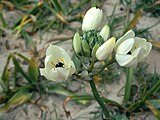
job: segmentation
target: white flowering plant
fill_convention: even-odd
[[[121,120],[117,116],[121,113],[126,116],[122,119],[128,120],[129,116],[134,112],[144,108],[145,109],[147,105],[149,109],[152,107],[150,102],[154,103],[155,101],[148,100],[159,87],[160,85],[160,80],[155,83],[149,90],[144,89],[143,94],[139,96],[136,100],[132,100],[132,84],[134,77],[134,69],[138,67],[138,63],[143,62],[150,52],[152,48],[152,44],[144,38],[137,37],[133,30],[129,30],[122,35],[118,38],[110,35],[110,26],[106,24],[101,29],[101,24],[103,20],[103,12],[100,8],[92,7],[86,13],[83,20],[82,25],[82,32],[76,32],[73,37],[72,44],[74,52],[72,58],[65,49],[59,46],[50,44],[46,50],[44,62],[44,66],[37,67],[39,66],[36,58],[29,59],[21,54],[16,53],[12,53],[8,58],[7,62],[2,75],[2,79],[1,84],[4,94],[1,98],[5,99],[6,103],[0,110],[1,112],[5,109],[10,110],[10,109],[27,101],[38,91],[39,93],[43,92],[43,93],[47,92],[50,87],[58,93],[67,95],[70,100],[78,100],[78,102],[83,103],[82,100],[96,100],[98,103],[102,111],[100,111],[103,119],[108,120]],[[114,100],[101,96],[99,90],[97,90],[96,81],[96,77],[103,74],[107,74],[109,66],[115,66],[115,65],[126,70],[126,79],[124,87],[124,94],[123,101],[121,102]],[[62,87],[57,87],[57,83],[60,83],[64,81],[68,81],[69,78],[71,82],[73,78],[74,79],[89,83],[91,89],[92,95],[79,95],[71,93]],[[10,60],[12,60],[15,67],[14,74],[14,78],[13,87],[10,85],[9,80],[8,68]],[[25,72],[18,61],[20,59],[28,64],[28,72]],[[18,80],[17,74],[19,74],[25,78],[23,85]],[[151,109],[151,111],[153,110],[156,115],[160,117],[159,111],[156,109]],[[45,78],[49,81],[41,81],[41,78]],[[7,95],[11,95],[13,97],[8,97]],[[60,91],[56,90],[56,88],[60,89]],[[119,109],[118,113],[116,110]],[[65,110],[66,113],[69,112]],[[52,85],[49,84],[52,82]]]
[[[134,111],[140,108],[146,102],[148,97],[155,91],[160,83],[159,84],[159,80],[153,87],[137,100],[134,102],[130,102],[131,96],[131,89],[133,77],[133,69],[137,67],[138,63],[142,62],[149,54],[152,48],[152,44],[145,39],[146,38],[135,37],[135,34],[133,30],[129,30],[117,40],[115,36],[110,36],[110,28],[107,24],[99,31],[102,21],[103,17],[103,12],[100,8],[92,7],[86,13],[84,17],[82,25],[82,29],[83,33],[76,32],[73,37],[73,45],[74,53],[73,62],[66,52],[60,53],[58,52],[62,51],[66,51],[56,46],[50,45],[46,53],[45,64],[45,68],[40,68],[40,73],[48,79],[54,81],[60,79],[66,80],[70,76],[74,76],[78,79],[84,80],[89,82],[93,96],[93,97],[98,103],[102,109],[103,113],[104,119],[108,120],[112,120],[117,119],[111,111],[107,106],[110,104],[117,106],[122,112],[131,114]],[[126,79],[124,97],[123,103],[119,103],[117,102],[100,96],[95,84],[95,76],[100,74],[108,67],[116,63],[121,67],[127,69]],[[83,96],[83,98],[78,97],[77,99],[83,100],[88,98]],[[49,56],[48,58],[48,51],[55,57]],[[53,47],[51,51],[49,51],[50,47]],[[71,98],[77,98],[72,96]],[[54,49],[56,47],[59,49]]]

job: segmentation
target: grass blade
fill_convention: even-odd
[[[2,75],[2,77],[1,80],[2,78],[1,85],[3,89],[5,93],[6,91],[6,93],[9,92],[9,74],[8,67],[11,57],[9,54],[7,61],[7,62],[4,69]]]
[[[124,33],[125,33],[129,30],[134,28],[136,25],[138,21],[142,15],[142,14],[141,10],[138,10],[135,15],[133,19],[131,21],[128,26],[125,30]]]
[[[11,54],[12,58],[14,64],[17,69],[17,71],[21,73],[22,75],[23,76],[24,76],[29,83],[32,83],[32,79],[31,81],[30,79],[27,75],[23,70],[19,63],[18,62],[14,54]]]
[[[36,59],[37,58],[33,58],[29,61],[29,65],[28,70],[29,76],[32,81],[37,82],[38,80],[39,74],[38,67],[38,63]]]
[[[157,119],[158,120],[160,120],[160,111],[155,107],[157,106],[154,106],[151,102],[147,100],[145,103],[146,105],[151,111]]]
[[[0,112],[7,111],[11,110],[20,105],[21,105],[29,100],[33,94],[34,93],[29,93],[27,89],[22,89],[20,90],[13,95],[14,96],[10,98],[6,104],[6,105],[0,108]]]

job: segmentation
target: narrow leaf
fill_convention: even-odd
[[[29,93],[26,89],[21,89],[21,90],[14,94],[13,97],[11,97],[5,106],[0,108],[0,112],[7,111],[11,110],[20,105],[21,105],[26,102],[30,99],[33,93]]]
[[[8,67],[11,57],[10,55],[9,55],[4,69],[2,74],[2,78],[0,79],[2,79],[1,84],[4,91],[4,92],[8,92],[9,90],[9,74]]]
[[[17,71],[21,73],[23,77],[25,77],[28,82],[31,83],[32,83],[32,82],[25,72],[23,70],[16,58],[14,54],[11,54],[13,62],[15,66],[16,68],[17,66]]]
[[[147,100],[145,103],[146,105],[151,111],[157,119],[158,120],[160,120],[160,112],[151,102]]]
[[[33,50],[34,50],[35,47],[32,39],[28,34],[27,32],[22,29],[21,32],[21,34],[25,40],[27,47],[28,47]]]
[[[138,21],[142,15],[142,14],[141,10],[138,10],[135,15],[134,17],[129,24],[129,25],[125,31],[124,33],[131,29],[133,29],[136,25]]]
[[[28,72],[29,74],[30,79],[31,79],[36,82],[37,81],[38,81],[39,72],[38,69],[38,63],[36,59],[37,58],[32,58],[29,62]]]

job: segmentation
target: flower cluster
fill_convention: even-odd
[[[82,27],[83,34],[81,36],[78,32],[74,34],[73,41],[73,47],[76,54],[80,58],[88,58],[89,60],[86,64],[98,61],[102,61],[107,60],[108,57],[113,53],[114,53],[112,59],[115,59],[120,66],[125,67],[130,67],[135,66],[145,58],[150,52],[152,47],[151,43],[146,41],[146,39],[137,37],[135,37],[135,34],[131,29],[120,38],[116,41],[116,37],[110,37],[109,39],[110,29],[108,25],[105,25],[99,32],[99,26],[101,25],[103,17],[103,11],[95,7],[93,7],[87,11],[85,15],[83,20]],[[45,68],[40,68],[40,73],[48,79],[53,81],[58,80],[64,79],[65,80],[74,73],[75,73],[75,66],[73,62],[66,51],[63,49],[59,47],[54,45],[50,45],[47,50],[46,53],[45,64]]]
[[[120,38],[116,41],[116,38],[114,37],[110,37],[112,38],[108,39],[110,30],[108,26],[106,24],[100,32],[99,35],[100,36],[103,38],[103,42],[105,43],[101,43],[100,47],[97,48],[96,53],[96,57],[99,61],[107,59],[109,55],[115,51],[115,58],[118,64],[123,67],[130,67],[135,66],[145,58],[150,53],[152,46],[152,44],[151,43],[146,41],[146,39],[137,37],[135,37],[135,33],[131,30],[130,30],[126,33]],[[86,12],[82,25],[82,30],[85,32],[92,30],[94,30],[97,32],[98,29],[102,21],[103,15],[103,11],[94,7],[93,7]],[[80,36],[79,36],[73,39],[73,46],[76,53],[76,49],[79,48],[79,53],[80,51]],[[78,44],[76,44],[76,41],[79,41]],[[96,40],[99,41],[99,39]]]

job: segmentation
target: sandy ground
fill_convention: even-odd
[[[53,94],[49,95],[43,95],[40,101],[39,100],[39,104],[46,106],[45,108],[46,112],[42,112],[37,106],[30,103],[27,103],[17,108],[10,112],[0,114],[0,120],[42,120],[42,115],[46,114],[46,120],[70,120],[71,118],[67,118],[64,111],[62,106],[65,99],[65,97],[58,95]],[[4,67],[7,57],[9,53],[14,51],[22,53],[28,56],[29,56],[28,50],[24,47],[24,42],[21,38],[17,39],[10,33],[11,32],[7,30],[8,34],[7,38],[1,38],[0,41],[3,45],[0,45],[0,65],[1,63],[0,72],[0,77]],[[77,104],[74,102],[70,102],[67,104],[67,108],[71,113],[71,114],[72,119],[77,120],[91,120],[92,117],[93,119],[93,114],[89,114],[92,112],[96,112],[97,110],[98,105],[95,101],[91,101],[85,106]],[[50,44],[49,41],[50,40],[58,38],[63,37],[73,36],[74,32],[66,30],[65,29],[63,33],[57,33],[56,31],[52,30],[42,36],[42,40],[40,41],[38,36],[40,36],[38,34],[33,36],[33,40],[36,41],[38,51],[39,49],[45,48]],[[125,83],[123,74],[120,81],[116,81],[111,84],[106,85],[107,91],[108,94],[103,93],[108,98],[114,100],[118,102],[122,102],[123,97],[118,97],[117,94],[119,90],[123,87]],[[146,61],[149,65],[148,71],[152,73],[154,73],[155,68],[156,66],[156,72],[160,74],[160,62],[159,64],[160,57],[159,52],[156,50],[152,50]],[[140,19],[140,21],[138,24],[139,28],[144,27],[144,28],[150,26],[150,25],[158,22],[158,19],[152,18],[150,18],[145,16]],[[112,10],[113,10],[113,6],[116,1],[117,0],[109,0],[103,5],[102,9],[105,11],[105,15],[110,15]],[[151,31],[153,35],[155,40],[160,40],[160,24],[158,24],[158,25],[151,29]],[[59,45],[61,46],[67,50],[72,55],[71,40],[64,42],[63,43]],[[14,11],[10,12],[7,12],[6,16],[4,17],[8,18],[8,23],[12,25],[12,21],[9,19],[15,20],[16,16]],[[157,120],[151,114],[146,120]],[[80,23],[75,22],[71,24],[74,26],[79,27],[80,27]],[[8,42],[9,49],[8,50],[5,46],[7,40]],[[119,8],[121,7],[119,6],[118,5],[116,12],[120,14]],[[90,89],[88,87],[87,90],[89,94]],[[102,120],[102,118],[98,118],[95,120]],[[150,114],[152,113],[148,113],[148,115]],[[134,120],[138,120],[140,119],[136,119]]]

